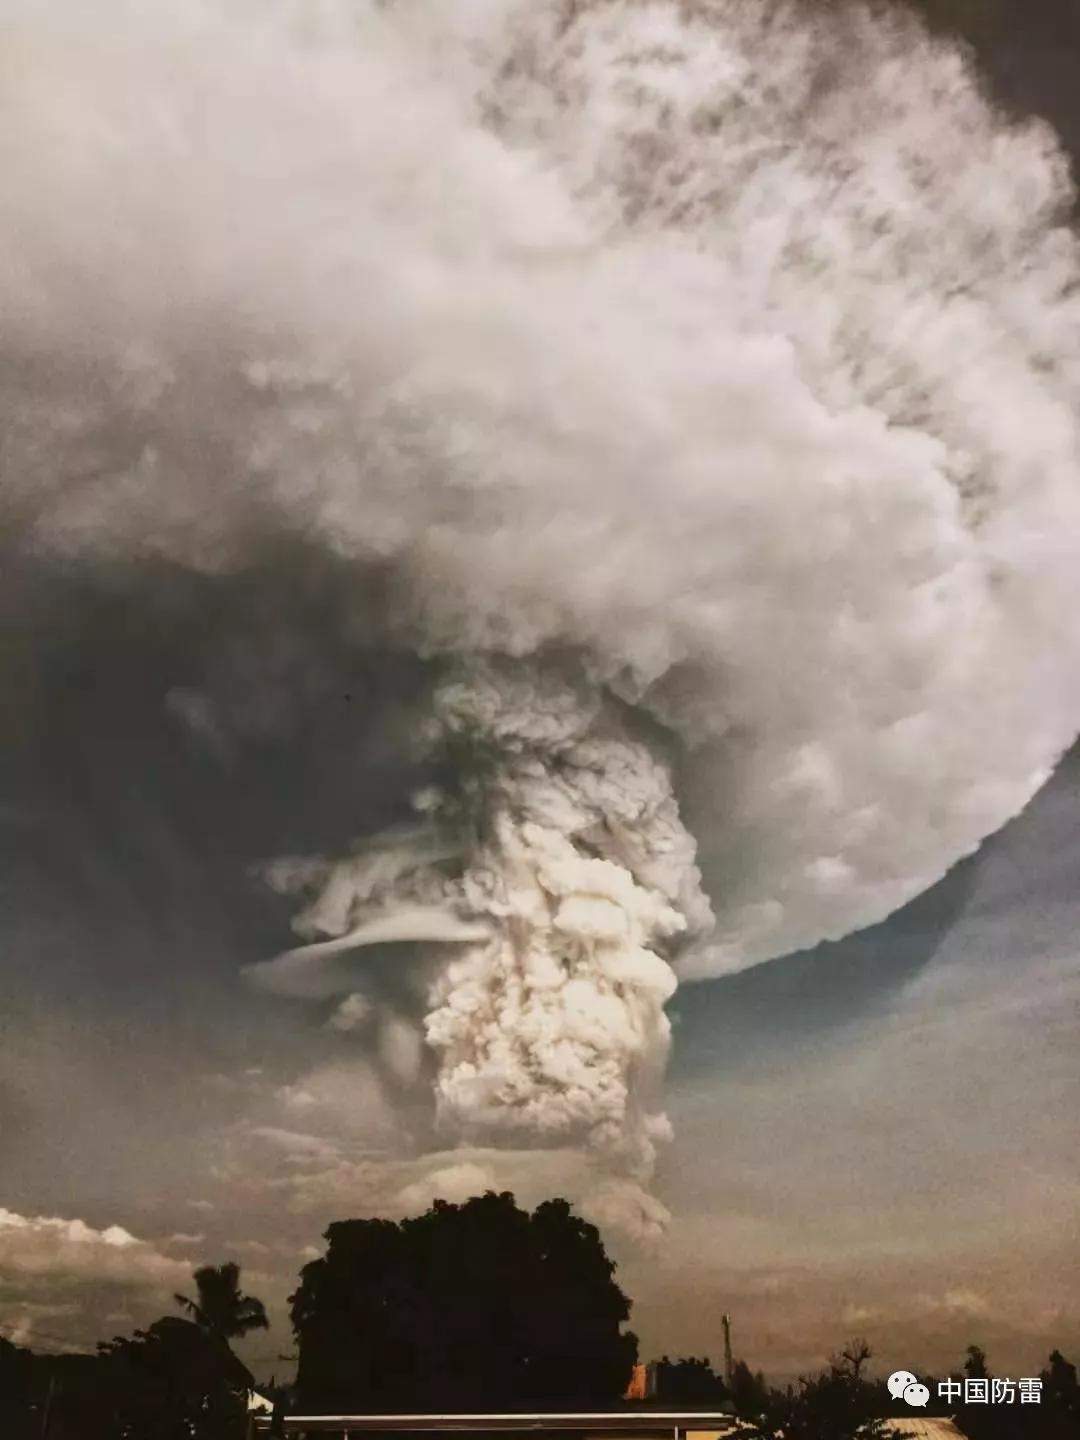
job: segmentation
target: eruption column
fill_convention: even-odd
[[[425,1034],[440,1058],[436,1100],[443,1124],[467,1139],[587,1143],[619,1170],[642,1180],[651,1173],[656,1141],[668,1135],[667,1118],[654,1107],[668,1047],[669,1025],[663,1009],[677,983],[665,956],[688,929],[705,927],[710,916],[694,861],[695,845],[680,821],[667,766],[652,746],[629,734],[616,704],[545,665],[486,660],[463,666],[437,687],[426,741],[437,759],[453,754],[455,789],[421,798],[450,844],[391,845],[316,873],[322,889],[299,923],[304,932],[340,935],[261,967],[265,980],[319,992],[318,972],[326,954],[390,938],[463,945],[434,981]]]

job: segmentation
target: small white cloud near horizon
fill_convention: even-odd
[[[117,1224],[98,1231],[80,1219],[43,1216],[26,1216],[0,1207],[0,1278],[8,1281],[25,1277],[120,1284],[126,1286],[164,1287],[188,1276],[187,1263],[170,1257]]]
[[[115,1324],[118,1313],[132,1320],[147,1318],[157,1306],[170,1310],[174,1291],[191,1283],[191,1263],[163,1253],[170,1240],[154,1242],[142,1239],[116,1223],[99,1230],[79,1218],[22,1214],[0,1207],[0,1332],[14,1343],[73,1353],[91,1348],[103,1325]]]

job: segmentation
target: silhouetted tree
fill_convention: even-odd
[[[763,1415],[768,1408],[769,1394],[762,1371],[752,1373],[747,1363],[739,1359],[733,1366],[732,1375],[731,1397],[736,1409],[737,1414],[744,1418],[753,1420]]]
[[[852,1340],[831,1360],[828,1369],[813,1377],[803,1377],[785,1391],[772,1393],[764,1416],[756,1422],[762,1435],[790,1440],[860,1440],[877,1440],[888,1433],[884,1419],[880,1387],[864,1378],[863,1369],[873,1353],[864,1340]]]
[[[656,1399],[666,1403],[694,1406],[707,1406],[725,1401],[729,1396],[724,1380],[714,1372],[708,1357],[700,1359],[694,1357],[672,1360],[665,1356],[656,1364]]]
[[[418,1409],[466,1410],[612,1403],[624,1392],[637,1351],[636,1337],[622,1329],[631,1305],[613,1279],[614,1271],[596,1228],[576,1216],[564,1200],[547,1201],[530,1214],[516,1206],[512,1193],[489,1193],[460,1205],[437,1201],[424,1215],[398,1223],[378,1219],[337,1222],[327,1229],[328,1254],[304,1267],[290,1310],[299,1348],[298,1392],[301,1409],[326,1411]]]
[[[1056,1348],[1049,1357],[1049,1368],[1040,1373],[1044,1389],[1044,1400],[1063,1415],[1074,1419],[1080,1433],[1080,1384],[1078,1380],[1077,1367],[1066,1359]]]
[[[967,1349],[966,1356],[962,1367],[966,1376],[972,1379],[982,1379],[989,1378],[986,1353],[978,1345],[970,1345]]]
[[[200,1329],[225,1341],[242,1336],[256,1328],[267,1329],[269,1323],[262,1300],[244,1294],[239,1287],[240,1267],[234,1262],[227,1262],[217,1266],[203,1266],[192,1272],[197,1288],[197,1301],[176,1293],[174,1298],[179,1306],[187,1311]]]
[[[1080,1391],[1078,1387],[1076,1369],[1057,1349],[1050,1354],[1048,1367],[1041,1372],[1042,1392],[1038,1405],[1022,1405],[1016,1402],[960,1403],[953,1410],[957,1426],[972,1440],[1080,1440]],[[977,1346],[970,1346],[963,1367],[969,1378],[993,1380],[985,1353]]]
[[[195,1440],[217,1440],[242,1435],[248,1390],[253,1382],[250,1373],[232,1353],[222,1335],[178,1317],[164,1317],[130,1338],[119,1337],[98,1347],[106,1392],[111,1392],[115,1408],[133,1440],[159,1436],[190,1435]]]
[[[223,1340],[178,1317],[166,1317],[130,1337],[119,1337],[99,1345],[97,1354],[36,1355],[0,1344],[0,1434],[7,1440],[91,1440],[244,1440],[246,1396],[251,1377]]]
[[[33,1358],[29,1351],[0,1336],[0,1402],[7,1411],[10,1420],[12,1440],[29,1440],[32,1425],[36,1417],[33,1378]],[[37,1426],[39,1435],[41,1426],[38,1419]]]

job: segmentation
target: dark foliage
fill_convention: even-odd
[[[337,1222],[327,1229],[328,1254],[303,1268],[301,1286],[291,1298],[293,1325],[299,1345],[298,1392],[301,1409],[322,1412],[590,1407],[613,1403],[624,1391],[637,1352],[636,1337],[621,1330],[630,1310],[596,1228],[577,1217],[564,1200],[547,1201],[530,1214],[517,1206],[511,1193],[490,1193],[457,1206],[438,1200],[426,1214],[397,1223],[380,1219]]]
[[[769,1393],[762,1371],[752,1373],[745,1361],[739,1360],[734,1363],[732,1374],[731,1397],[738,1415],[749,1420],[756,1420],[767,1412],[769,1404]]]
[[[958,1404],[951,1409],[958,1427],[972,1440],[1080,1440],[1080,1391],[1076,1367],[1056,1349],[1050,1354],[1048,1367],[1041,1372],[1042,1391],[1039,1404],[1022,1405],[1018,1403]],[[963,1367],[964,1374],[970,1378],[993,1379],[985,1354],[978,1346],[970,1346]]]
[[[4,1403],[5,1440],[108,1440],[243,1440],[248,1373],[223,1343],[187,1321],[167,1316],[130,1338],[119,1337],[100,1346],[97,1355],[34,1355],[0,1341],[0,1390]]]
[[[699,1407],[705,1408],[728,1401],[729,1395],[723,1379],[714,1372],[708,1357],[700,1359],[694,1357],[672,1360],[665,1356],[656,1364],[656,1397],[658,1401],[674,1406]]]
[[[760,1435],[774,1440],[843,1440],[875,1440],[886,1435],[880,1385],[866,1378],[862,1372],[872,1353],[865,1341],[853,1340],[830,1363],[827,1369],[814,1377],[802,1377],[796,1386],[770,1393],[764,1413],[756,1422]]]
[[[196,1301],[178,1294],[173,1297],[180,1307],[188,1312],[194,1322],[207,1333],[225,1341],[241,1336],[256,1328],[268,1329],[268,1321],[262,1301],[244,1294],[239,1285],[240,1267],[234,1262],[227,1262],[219,1266],[203,1266],[193,1272],[197,1294]]]
[[[852,1436],[867,1437],[882,1433],[880,1424],[870,1417],[890,1417],[910,1422],[915,1414],[951,1417],[960,1431],[972,1440],[1080,1440],[1080,1390],[1075,1367],[1056,1349],[1049,1358],[1048,1368],[1041,1371],[1042,1393],[1039,1404],[1021,1404],[1016,1391],[1012,1403],[969,1403],[938,1395],[938,1377],[923,1374],[917,1377],[931,1393],[928,1405],[916,1413],[902,1400],[892,1399],[883,1380],[868,1380],[861,1371],[870,1351],[856,1341],[821,1374],[783,1392],[772,1392],[761,1433],[770,1437],[783,1433],[787,1440],[846,1440]],[[956,1374],[959,1383],[966,1379],[994,1381],[984,1350],[972,1344]],[[739,1406],[739,1414],[753,1419],[753,1411]]]

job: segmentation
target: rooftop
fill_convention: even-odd
[[[899,1419],[892,1419],[887,1422],[887,1433],[892,1436],[906,1440],[962,1440],[962,1432],[957,1428],[952,1420],[947,1418],[913,1416]]]

